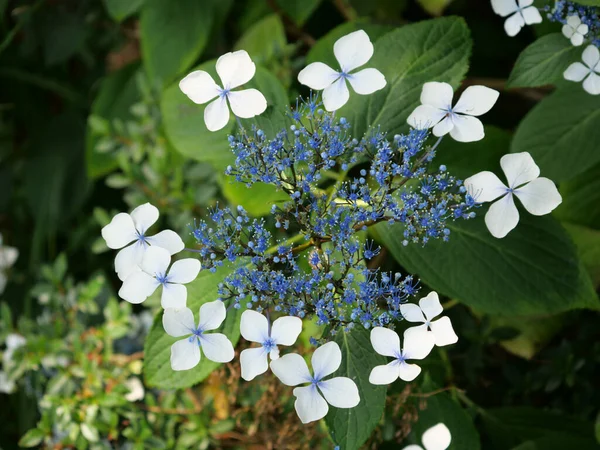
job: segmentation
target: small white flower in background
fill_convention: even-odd
[[[231,342],[223,333],[205,333],[219,328],[226,317],[226,309],[222,301],[218,300],[203,304],[199,311],[199,322],[196,328],[193,313],[189,308],[177,309],[170,308],[165,310],[163,316],[163,326],[167,334],[173,337],[187,337],[174,343],[171,347],[171,356],[170,360],[172,369],[177,371],[190,369],[196,366],[201,360],[201,348],[206,358],[212,361],[222,363],[231,361],[234,356],[234,350]]]
[[[271,362],[271,369],[283,384],[290,386],[296,386],[309,382],[308,386],[297,387],[292,391],[296,398],[295,409],[302,423],[307,423],[321,419],[327,415],[329,408],[328,404],[338,408],[352,408],[358,405],[360,401],[358,389],[354,381],[346,377],[336,377],[326,380],[322,379],[332,374],[339,369],[342,359],[341,350],[336,342],[328,342],[315,350],[311,359],[314,376],[310,374],[308,366],[303,357],[295,353],[287,354],[278,359]]]
[[[530,25],[540,23],[542,22],[542,17],[538,9],[534,6],[532,6],[534,0],[491,0],[492,6],[495,13],[503,17],[509,16],[506,20],[504,26],[507,35],[512,37],[518,34],[524,25]]]
[[[438,424],[426,430],[423,434],[422,439],[423,447],[416,445],[409,445],[402,450],[445,450],[450,446],[451,440],[451,435],[449,429],[442,423],[438,423]]]
[[[15,387],[15,382],[8,377],[8,372],[14,363],[12,359],[15,351],[26,344],[26,340],[23,336],[13,333],[7,335],[5,340],[6,348],[3,353],[2,359],[3,365],[3,370],[0,371],[0,393],[6,393],[8,394],[13,392]]]
[[[432,320],[443,312],[443,308],[439,300],[437,292],[430,292],[427,296],[421,299],[418,306],[414,304],[404,304],[400,306],[400,311],[405,320],[412,322],[420,322],[424,324],[413,328],[425,331],[431,330],[435,338],[435,345],[442,346],[453,344],[458,341],[458,337],[454,331],[451,322],[449,318],[445,316],[433,321]]]
[[[371,58],[374,52],[374,48],[367,34],[362,30],[358,30],[340,38],[334,43],[334,54],[340,66],[339,72],[320,62],[311,63],[299,72],[298,81],[314,90],[323,90],[323,103],[326,110],[331,112],[340,109],[349,99],[349,92],[346,81],[348,81],[356,93],[363,95],[371,94],[386,87],[386,81],[384,76],[378,69],[370,68],[351,73],[351,71],[367,63]]]
[[[290,346],[295,343],[302,329],[302,321],[299,317],[287,316],[278,318],[270,325],[267,318],[263,315],[253,310],[247,310],[242,314],[240,326],[241,335],[247,340],[261,344],[260,347],[246,349],[242,351],[240,356],[241,370],[241,375],[244,380],[249,381],[268,370],[268,360],[267,355],[270,355],[272,361],[279,358],[279,352],[278,345]]]
[[[600,52],[596,46],[590,44],[584,51],[582,55],[583,64],[579,62],[575,62],[568,67],[564,73],[564,78],[571,81],[580,82],[583,80],[583,87],[589,94],[596,95],[600,94]]]
[[[159,210],[148,202],[135,208],[130,214],[124,213],[117,214],[108,225],[102,228],[102,236],[110,249],[121,249],[115,259],[115,269],[120,279],[125,280],[129,274],[140,265],[146,249],[150,246],[156,246],[168,250],[171,255],[183,250],[184,244],[181,238],[174,231],[164,230],[153,236],[146,236],[148,228],[158,220]]]
[[[570,39],[573,46],[581,46],[584,40],[584,36],[588,33],[589,29],[588,25],[582,23],[580,17],[577,15],[572,15],[567,18],[567,22],[562,28],[562,32],[564,36]]]
[[[146,250],[140,265],[141,270],[135,271],[126,278],[119,292],[119,296],[130,303],[137,304],[142,302],[160,286],[162,286],[161,304],[162,308],[182,308],[186,306],[187,298],[187,288],[183,285],[193,281],[199,274],[201,267],[200,261],[193,258],[182,259],[174,262],[170,268],[171,257],[168,251],[160,247],[153,246]]]
[[[562,198],[553,182],[549,178],[539,177],[541,171],[528,152],[503,155],[500,164],[508,182],[508,187],[493,173],[489,171],[484,171],[465,179],[464,186],[477,203],[490,202],[500,199],[492,204],[485,216],[485,222],[491,234],[497,238],[503,238],[518,225],[519,213],[514,202],[513,194],[518,197],[525,208],[530,213],[537,216],[548,214],[562,202]]]
[[[449,133],[452,138],[460,142],[471,142],[481,140],[485,136],[483,124],[475,117],[487,113],[495,104],[499,96],[499,92],[484,86],[470,86],[463,92],[456,105],[452,108],[453,90],[449,83],[437,82],[427,82],[423,86],[420,100],[422,104],[415,109],[407,119],[408,124],[417,129],[433,128],[433,135],[440,137]]]
[[[256,89],[246,89],[235,91],[231,90],[248,82],[254,77],[256,69],[255,65],[246,51],[240,50],[222,55],[216,62],[216,70],[221,80],[223,87],[217,85],[209,73],[200,70],[192,72],[180,81],[179,86],[182,92],[190,98],[195,104],[203,104],[217,98],[204,109],[204,120],[208,130],[216,131],[225,127],[229,120],[229,112],[228,101],[234,115],[241,118],[251,118],[261,114],[266,110],[267,102],[263,94]]]
[[[129,391],[124,397],[127,401],[132,402],[139,401],[143,399],[145,394],[145,390],[143,385],[141,381],[138,377],[131,377],[124,383]]]
[[[435,344],[435,338],[433,334],[417,327],[406,330],[403,337],[404,341],[404,345],[402,350],[400,344],[400,338],[395,331],[381,327],[376,327],[371,330],[370,338],[371,343],[375,351],[381,355],[396,358],[392,362],[386,365],[377,366],[372,369],[369,378],[369,383],[377,385],[384,385],[392,383],[399,378],[408,382],[413,380],[421,373],[421,368],[415,364],[410,364],[405,361],[414,359],[419,360],[424,359],[431,351]]]
[[[7,282],[7,278],[4,272],[13,265],[16,261],[18,257],[19,253],[17,248],[6,246],[3,243],[2,235],[0,233],[0,295],[4,290]]]

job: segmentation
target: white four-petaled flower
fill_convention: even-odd
[[[211,302],[205,303],[199,309],[199,324],[195,326],[193,313],[189,308],[177,309],[169,308],[164,310],[163,319],[163,326],[168,335],[175,337],[187,337],[174,343],[171,347],[171,368],[177,371],[190,369],[196,366],[201,360],[200,348],[208,360],[222,363],[231,361],[234,356],[234,350],[231,342],[223,333],[205,333],[219,328],[226,317],[226,308],[221,300]]]
[[[600,94],[600,50],[595,46],[590,44],[584,51],[582,55],[583,64],[579,62],[575,62],[568,67],[564,73],[564,78],[571,81],[580,82],[583,80],[583,87],[589,94],[596,95]]]
[[[221,80],[223,87],[217,85],[209,73],[201,70],[192,72],[180,81],[179,86],[182,92],[190,98],[195,104],[203,104],[217,98],[204,109],[204,119],[208,130],[213,131],[219,130],[226,126],[229,120],[229,112],[228,101],[234,115],[241,118],[251,118],[261,114],[266,110],[267,102],[263,94],[255,88],[232,91],[236,88],[248,82],[255,76],[256,66],[246,51],[240,50],[222,55],[216,62],[216,70]]]
[[[17,259],[19,254],[18,249],[13,247],[3,245],[2,235],[0,233],[0,295],[4,290],[7,282],[7,278],[4,272],[13,265]]]
[[[438,423],[438,424],[428,429],[423,433],[422,440],[423,447],[416,445],[409,445],[402,450],[445,450],[450,446],[451,440],[451,435],[449,429],[442,423]]]
[[[534,6],[532,6],[534,0],[491,0],[492,6],[495,13],[503,17],[509,16],[504,23],[504,27],[507,34],[512,37],[518,34],[521,29],[525,24],[530,25],[540,23],[542,22],[542,17],[538,9]]]
[[[452,108],[453,90],[449,83],[437,82],[428,82],[423,85],[420,100],[422,104],[415,109],[407,119],[408,124],[417,129],[433,128],[433,134],[439,137],[449,133],[452,138],[461,142],[471,142],[481,140],[485,135],[483,125],[480,120],[475,117],[484,114],[490,110],[497,100],[499,95],[498,91],[482,86],[470,86],[463,92],[456,105]]]
[[[435,338],[432,333],[428,332],[417,327],[411,328],[404,332],[404,345],[402,350],[400,344],[400,338],[397,333],[392,330],[381,327],[376,327],[371,330],[370,338],[371,343],[375,351],[384,356],[394,357],[394,361],[386,365],[382,365],[374,367],[371,372],[369,378],[369,383],[377,385],[384,385],[392,383],[399,378],[408,382],[413,380],[420,374],[421,369],[418,365],[407,363],[407,360],[422,360],[430,353],[435,344]]]
[[[101,234],[110,249],[121,249],[115,259],[115,269],[120,279],[123,280],[140,265],[146,250],[152,245],[166,249],[172,255],[182,250],[184,246],[182,239],[173,230],[164,230],[153,236],[146,236],[148,228],[158,220],[159,210],[148,202],[135,208],[130,214],[124,213],[117,214],[108,225],[102,228]]]
[[[431,330],[435,338],[435,345],[442,346],[453,344],[458,341],[458,337],[454,331],[451,322],[449,318],[445,316],[434,321],[432,320],[443,312],[443,308],[439,300],[438,294],[433,291],[419,301],[419,306],[412,304],[404,304],[400,306],[400,311],[405,320],[412,322],[420,322],[424,324],[413,328],[425,331]]]
[[[240,357],[241,371],[241,375],[244,380],[249,381],[253,379],[257,376],[267,371],[268,367],[268,354],[272,360],[279,358],[279,352],[278,345],[290,346],[295,343],[302,329],[302,321],[299,317],[287,316],[278,318],[270,325],[268,320],[264,315],[252,310],[247,310],[242,314],[240,326],[241,335],[247,340],[261,344],[260,347],[246,349],[242,351]]]
[[[367,34],[362,30],[358,30],[340,38],[334,44],[334,54],[340,66],[341,71],[336,71],[324,63],[318,62],[312,63],[300,71],[297,81],[315,90],[323,90],[323,103],[326,111],[335,111],[342,107],[349,99],[349,92],[346,82],[347,80],[357,94],[365,95],[370,94],[384,88],[386,84],[385,76],[378,70],[373,68],[367,68],[351,74],[353,70],[367,63],[374,53],[374,48]]]
[[[564,24],[562,28],[562,32],[564,36],[570,39],[573,46],[581,46],[584,40],[584,36],[588,33],[589,29],[588,25],[582,23],[581,18],[577,15],[572,15],[567,18],[566,24]]]
[[[161,304],[162,308],[182,308],[186,306],[187,296],[187,288],[183,285],[189,283],[197,277],[201,267],[200,261],[191,257],[175,261],[169,270],[171,258],[169,252],[162,248],[153,246],[146,251],[140,265],[141,270],[135,271],[126,278],[119,292],[119,296],[129,302],[135,304],[141,303],[160,286],[162,286]]]
[[[513,199],[513,194],[517,196],[527,211],[532,214],[538,216],[548,214],[562,202],[562,198],[553,182],[549,178],[539,177],[541,171],[528,152],[504,155],[500,160],[500,164],[508,182],[508,187],[493,173],[489,171],[484,171],[465,179],[464,186],[477,203],[490,202],[501,198],[491,205],[485,216],[485,222],[491,234],[497,238],[504,238],[519,222],[519,213]]]
[[[15,333],[11,333],[7,335],[5,340],[6,348],[3,353],[2,360],[3,366],[1,371],[0,369],[0,393],[6,393],[8,394],[13,392],[15,387],[15,383],[13,379],[9,378],[8,374],[11,368],[14,364],[13,359],[13,355],[16,350],[26,344],[26,339],[20,335]]]
[[[307,423],[321,419],[328,413],[329,408],[328,404],[338,408],[352,408],[358,405],[360,398],[357,386],[354,381],[346,377],[336,377],[325,380],[323,379],[340,368],[342,357],[341,350],[336,342],[328,342],[315,350],[311,359],[314,375],[310,374],[307,363],[300,355],[295,353],[287,354],[278,359],[271,362],[271,369],[281,382],[288,386],[297,386],[308,382],[308,386],[297,387],[292,391],[296,398],[295,409],[302,423]]]

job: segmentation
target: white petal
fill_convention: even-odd
[[[301,84],[305,85],[314,90],[322,90],[329,86],[339,78],[340,74],[325,64],[320,62],[316,62],[310,64],[301,70],[298,76],[298,80]]]
[[[583,87],[589,94],[596,95],[600,94],[600,76],[594,73],[590,73],[588,77],[584,80]]]
[[[268,331],[269,326],[267,318],[264,315],[253,310],[245,310],[242,314],[240,325],[240,330],[241,334],[246,340],[263,344],[269,337]]]
[[[584,38],[582,34],[576,33],[571,37],[571,42],[573,46],[580,46],[583,44]]]
[[[435,338],[435,345],[440,346],[444,346],[456,343],[458,341],[458,337],[452,327],[451,320],[445,316],[430,323],[431,330]]]
[[[309,372],[308,367],[304,359],[299,354],[291,353],[292,354],[287,354],[271,362],[270,366],[272,371],[282,383],[288,386],[296,386],[303,383],[308,383],[312,381],[312,378]]]
[[[518,6],[515,0],[492,0],[491,4],[494,12],[500,16],[504,17],[513,13],[518,10]]]
[[[250,381],[259,375],[265,373],[268,369],[268,364],[267,353],[263,347],[261,347],[246,349],[242,351],[240,356],[241,372],[241,376],[245,381]]]
[[[159,284],[155,278],[145,272],[137,271],[130,274],[125,280],[118,293],[119,297],[133,304],[137,304],[141,303],[156,290]]]
[[[485,135],[483,125],[480,120],[475,117],[457,114],[453,114],[451,117],[454,126],[450,131],[450,136],[458,142],[474,142],[483,139]]]
[[[450,446],[451,440],[451,435],[449,429],[442,423],[440,423],[430,428],[423,433],[422,440],[424,446],[426,450],[446,450]]]
[[[205,108],[204,115],[204,120],[208,130],[211,131],[217,131],[225,127],[229,120],[229,110],[226,99],[225,97],[220,97],[213,101]]]
[[[132,377],[126,380],[124,384],[129,391],[124,397],[127,401],[131,402],[135,402],[143,399],[145,392],[144,387],[140,379],[136,377]]]
[[[9,333],[5,339],[5,343],[7,351],[13,352],[17,349],[25,345],[27,341],[25,337],[15,333]]]
[[[316,386],[312,385],[304,387],[298,387],[293,390],[293,394],[296,396],[295,407],[297,413],[303,424],[319,420],[327,415],[329,408],[327,403],[317,390]]]
[[[497,238],[503,238],[513,229],[517,226],[519,219],[519,214],[514,202],[512,195],[508,194],[491,205],[485,216],[485,222],[488,229],[493,236]]]
[[[159,212],[156,207],[149,203],[146,203],[137,207],[132,211],[130,215],[133,220],[136,230],[142,235],[144,235],[150,226],[151,226],[158,220],[159,216]]]
[[[413,381],[421,372],[421,368],[415,364],[410,364],[405,362],[399,363],[399,378],[407,382]]]
[[[399,373],[400,365],[397,359],[386,365],[382,365],[374,367],[371,371],[369,377],[369,383],[376,385],[387,385],[392,383],[399,378]]]
[[[564,36],[570,39],[574,34],[575,33],[575,29],[571,26],[567,24],[564,24],[562,28],[562,32]]]
[[[505,20],[504,27],[507,35],[512,37],[518,34],[525,23],[524,19],[521,13],[517,12]]]
[[[575,30],[581,24],[581,20],[578,15],[572,15],[568,17],[566,21],[568,26]]]
[[[400,311],[404,319],[410,322],[418,322],[425,323],[426,321],[424,314],[419,306],[411,303],[408,303],[400,305]],[[392,354],[387,356],[393,356]]]
[[[326,401],[331,405],[338,408],[352,408],[358,405],[360,401],[360,395],[356,384],[352,379],[345,377],[336,377],[328,380],[319,382],[318,386]]]
[[[400,338],[396,332],[387,328],[379,327],[375,327],[371,330],[370,337],[371,343],[375,351],[379,354],[385,356],[398,357],[400,354]]]
[[[221,333],[205,333],[199,336],[203,353],[208,359],[215,362],[224,363],[233,360],[234,356],[234,349],[232,343],[227,337],[227,336]]]
[[[493,172],[483,171],[464,180],[464,185],[470,195],[474,198],[476,202],[480,203],[492,201],[501,196],[506,194],[508,189]]]
[[[10,379],[5,371],[0,371],[0,393],[2,393],[9,394],[13,392],[15,388],[15,382],[11,379]]]
[[[118,249],[137,239],[137,234],[133,220],[129,214],[125,213],[119,213],[113,217],[110,223],[102,228],[101,233],[102,236],[106,242],[107,246],[112,249]]]
[[[593,69],[597,65],[600,60],[600,51],[597,47],[593,45],[589,45],[584,51],[582,55],[582,60],[589,68]]]
[[[202,331],[213,330],[219,328],[226,317],[226,309],[224,303],[220,300],[216,300],[216,301],[204,303],[199,310],[199,327]]]
[[[403,448],[402,450],[424,450],[421,446],[413,444],[414,445],[410,445]]]
[[[316,349],[311,358],[312,367],[315,379],[320,380],[338,370],[341,364],[342,358],[341,351],[338,344],[332,341],[325,344]]]
[[[405,331],[403,336],[404,340],[402,354],[405,359],[424,359],[431,351],[435,345],[435,338],[432,333],[428,332],[425,328],[419,326],[410,328]]]
[[[251,118],[261,114],[267,109],[267,103],[266,99],[262,93],[256,89],[252,88],[253,89],[248,89],[236,91],[232,91],[228,94],[228,98],[232,111],[237,117],[244,118]]]
[[[285,316],[277,319],[273,322],[271,332],[271,337],[277,345],[291,346],[295,343],[302,330],[302,321],[300,318],[291,316]]]
[[[330,112],[335,111],[342,107],[348,101],[349,97],[349,92],[344,78],[340,78],[331,85],[324,89],[323,94],[323,103],[326,110]]]
[[[168,283],[175,283],[184,284],[189,283],[196,279],[201,269],[201,264],[199,260],[192,258],[186,258],[174,262],[168,272]]]
[[[0,247],[0,270],[6,269],[12,266],[16,261],[18,257],[19,253],[17,248],[6,246],[2,246],[4,247]]]
[[[589,28],[587,24],[582,24],[577,27],[576,32],[581,35],[584,36],[589,32]]]
[[[195,336],[176,341],[171,347],[171,356],[170,361],[172,370],[179,371],[192,369],[194,367],[199,363],[201,358],[198,340]]]
[[[434,127],[437,124],[446,116],[446,112],[437,108],[427,105],[420,105],[411,113],[406,122],[412,127],[416,129],[426,129]]]
[[[195,104],[203,104],[218,96],[220,92],[219,88],[211,76],[206,71],[193,71],[179,82],[179,89],[192,100]]]
[[[537,24],[542,22],[543,20],[541,15],[539,11],[536,7],[527,7],[521,11],[522,16],[523,15],[525,23],[528,25]]]
[[[216,66],[216,70],[222,82],[225,89],[233,89],[251,80],[255,74],[256,68],[249,55],[245,50],[238,50],[240,51],[230,52],[223,55],[217,60]]]
[[[520,199],[527,211],[534,215],[538,216],[548,214],[558,206],[562,202],[562,198],[555,184],[548,178],[541,177],[534,180],[515,191],[515,195]]]
[[[443,308],[439,300],[438,294],[434,290],[427,295],[419,301],[419,305],[424,314],[428,321],[430,321],[437,316],[443,312]]]
[[[173,337],[187,336],[193,333],[195,329],[195,325],[193,313],[189,308],[176,309],[172,308],[168,308],[164,310],[162,319],[163,327],[167,334]]]
[[[374,48],[366,32],[362,30],[357,30],[337,40],[334,44],[334,54],[342,70],[347,73],[369,61],[373,54]]]
[[[348,79],[355,92],[362,95],[367,95],[382,89],[386,86],[386,81],[384,75],[379,70],[372,68],[367,68],[352,74]]]
[[[165,309],[168,308],[185,308],[187,301],[187,291],[186,287],[180,284],[164,283],[161,298],[161,307]]]
[[[168,251],[160,247],[151,246],[146,249],[140,266],[142,270],[148,274],[155,276],[157,275],[164,276],[167,272],[171,259],[171,257]]]
[[[423,85],[420,100],[423,105],[428,105],[446,111],[452,108],[453,93],[454,94],[452,86],[450,84],[442,82],[428,82]]]
[[[499,96],[499,92],[484,86],[469,86],[462,94],[459,100],[453,109],[454,112],[466,114],[473,116],[478,116],[487,113],[495,104]]]
[[[120,280],[125,280],[129,275],[135,271],[140,271],[139,266],[141,265],[145,252],[149,247],[144,241],[137,241],[129,246],[124,248],[117,253],[115,260],[115,270]]]
[[[500,160],[500,164],[508,182],[508,186],[512,188],[516,188],[537,178],[540,174],[540,170],[529,153],[527,152],[520,153],[517,153],[504,155]]]
[[[160,247],[168,250],[171,255],[175,254],[183,250],[184,246],[184,242],[178,234],[171,230],[165,230],[160,232],[153,236],[146,237],[146,240],[150,245]]]
[[[440,137],[445,135],[449,132],[454,128],[454,123],[451,118],[450,116],[446,116],[446,117],[433,127],[433,133],[436,137]]]
[[[563,75],[566,80],[578,82],[582,81],[590,72],[590,69],[581,63],[579,62],[575,62],[570,65],[565,71]]]

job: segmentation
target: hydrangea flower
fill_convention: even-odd
[[[225,127],[229,120],[229,111],[227,100],[234,115],[241,118],[251,118],[261,114],[266,110],[267,102],[263,94],[255,88],[232,91],[236,88],[248,82],[255,76],[256,66],[245,50],[226,53],[217,59],[216,70],[224,87],[217,85],[209,73],[201,70],[192,72],[180,81],[179,86],[182,92],[190,98],[195,104],[203,104],[215,99],[204,109],[204,120],[208,130],[216,131]]]
[[[509,16],[504,23],[504,27],[507,35],[512,37],[518,34],[521,29],[525,24],[530,25],[542,22],[542,17],[538,9],[534,6],[532,6],[534,0],[492,0],[492,7],[495,13],[503,17]]]
[[[342,359],[341,350],[336,342],[328,342],[315,350],[311,359],[314,375],[310,373],[306,362],[300,355],[295,353],[287,354],[280,358],[271,362],[271,369],[281,382],[288,386],[297,386],[304,383],[310,383],[306,386],[297,387],[292,391],[296,398],[295,409],[302,423],[307,423],[321,419],[328,413],[329,408],[328,404],[338,408],[352,408],[358,405],[360,398],[357,386],[354,381],[346,377],[336,377],[325,380],[323,379],[339,369]]]
[[[424,331],[431,330],[435,338],[435,345],[442,346],[453,344],[458,341],[458,337],[454,331],[451,322],[449,318],[445,316],[433,321],[432,320],[443,312],[443,308],[439,300],[438,294],[433,291],[420,300],[418,306],[410,303],[404,304],[400,306],[400,311],[405,320],[412,322],[420,322],[424,324],[412,328]]]
[[[584,51],[582,55],[583,64],[579,62],[575,62],[568,67],[564,73],[564,78],[571,81],[580,82],[583,80],[583,89],[594,96],[600,94],[600,52],[596,46],[590,44]]]
[[[143,400],[145,394],[145,390],[143,385],[141,381],[138,377],[132,377],[126,380],[125,385],[129,391],[124,397],[127,401],[132,402]]]
[[[588,25],[583,23],[578,15],[572,15],[567,18],[566,24],[563,25],[562,30],[563,35],[569,39],[570,39],[573,46],[581,46],[584,40],[584,36],[588,33],[589,29]]]
[[[287,316],[276,319],[271,325],[268,320],[264,315],[252,310],[247,310],[242,314],[240,326],[241,335],[247,340],[261,344],[260,347],[246,349],[242,351],[240,356],[241,370],[241,375],[244,380],[249,381],[253,379],[257,376],[267,371],[268,367],[268,354],[272,360],[279,358],[279,352],[278,345],[290,346],[295,343],[302,329],[302,320],[297,317]]]
[[[226,317],[226,309],[222,301],[216,301],[205,303],[199,309],[199,322],[196,328],[193,313],[189,308],[177,309],[171,308],[165,309],[163,316],[163,326],[167,334],[173,337],[186,337],[177,341],[171,347],[171,356],[170,360],[172,369],[176,371],[188,370],[196,366],[201,360],[200,347],[206,358],[212,361],[222,363],[231,361],[234,356],[234,350],[231,341],[223,333],[205,333],[219,328]]]
[[[483,171],[465,180],[464,185],[477,203],[489,202],[500,199],[492,204],[485,216],[485,222],[491,234],[497,238],[504,238],[519,222],[519,213],[514,202],[513,195],[517,196],[527,211],[536,216],[548,214],[562,202],[562,198],[553,182],[549,178],[539,177],[541,171],[528,152],[503,155],[500,164],[508,182],[508,187],[493,173],[489,171]]]
[[[168,250],[171,255],[183,250],[184,244],[181,238],[173,230],[164,230],[153,236],[146,235],[148,229],[158,220],[159,210],[148,202],[135,208],[130,214],[122,213],[115,215],[109,224],[102,228],[102,236],[105,240],[108,247],[112,249],[121,249],[115,259],[115,270],[122,281],[141,264],[145,251],[150,246],[156,246]]]
[[[415,364],[410,364],[405,361],[410,360],[422,360],[430,353],[435,344],[435,338],[433,334],[417,327],[407,329],[404,333],[404,346],[401,350],[400,338],[396,332],[387,328],[380,327],[376,327],[371,330],[370,338],[371,343],[375,351],[384,356],[394,357],[394,361],[386,365],[382,365],[374,367],[371,372],[369,378],[369,383],[377,385],[387,385],[399,378],[405,381],[409,382],[415,379],[421,373],[421,368]]]
[[[119,291],[119,296],[130,303],[137,304],[142,302],[160,286],[162,286],[161,304],[162,308],[182,308],[186,306],[187,296],[187,288],[183,285],[189,283],[197,277],[202,265],[197,259],[191,258],[182,259],[174,262],[169,270],[171,259],[168,251],[159,247],[151,247],[145,253],[139,269],[127,277]]]
[[[7,282],[7,278],[4,272],[13,265],[16,261],[18,257],[19,253],[17,248],[3,245],[2,235],[0,233],[0,295],[4,290]]]
[[[483,125],[480,120],[475,117],[487,113],[495,104],[499,96],[499,92],[484,86],[470,86],[463,92],[456,105],[452,108],[453,90],[449,83],[437,82],[427,82],[423,86],[420,100],[422,104],[415,109],[407,119],[408,124],[417,129],[424,129],[433,128],[433,135],[440,137],[449,133],[452,138],[460,142],[471,142],[481,140],[485,135]]]
[[[402,450],[445,450],[450,446],[451,440],[451,435],[449,429],[442,423],[438,423],[438,424],[428,429],[423,433],[422,440],[423,447],[416,445],[409,445]]]
[[[340,109],[349,99],[349,92],[346,82],[347,80],[357,94],[368,95],[382,89],[387,85],[384,75],[378,70],[373,68],[367,68],[351,74],[353,70],[367,63],[371,58],[374,52],[374,48],[366,32],[362,30],[358,30],[342,37],[334,43],[334,54],[339,64],[341,70],[338,72],[322,62],[311,63],[299,72],[297,81],[315,90],[323,90],[323,104],[326,110],[331,112]]]
[[[15,387],[15,381],[9,378],[8,373],[12,365],[14,364],[13,359],[13,355],[16,350],[26,344],[26,339],[20,335],[15,333],[11,333],[6,336],[5,342],[6,346],[2,356],[3,370],[0,371],[0,393],[6,393],[8,394],[13,392]]]

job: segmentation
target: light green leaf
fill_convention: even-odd
[[[322,0],[276,0],[280,8],[291,18],[292,18],[297,25],[303,25],[318,7]]]
[[[578,3],[582,5],[591,6],[600,6],[600,0],[574,0],[575,3]]]
[[[273,204],[281,205],[282,202],[288,201],[291,198],[281,190],[279,190],[272,185],[261,183],[256,183],[249,187],[242,183],[235,181],[234,177],[224,177],[221,183],[223,194],[230,204],[243,206],[246,211],[254,216],[263,216],[269,214]]]
[[[120,22],[138,11],[144,2],[144,0],[104,0],[104,4],[107,11],[112,18],[118,22]]]
[[[541,170],[541,175],[557,182],[568,180],[583,172],[600,161],[600,154],[597,143],[600,142],[600,96],[589,95],[579,84],[557,90],[535,106],[521,122],[515,134],[511,148],[512,152],[529,152]]]
[[[370,331],[362,328],[358,328],[348,333],[340,330],[336,335],[334,341],[338,343],[342,352],[342,364],[340,368],[334,375],[347,377],[352,379],[358,387],[360,398],[360,402],[358,406],[349,409],[331,408],[325,419],[334,442],[344,450],[358,449],[370,436],[373,430],[379,422],[385,406],[386,386],[379,386],[373,385],[368,381],[370,372],[373,367],[387,363],[386,358],[374,352],[370,340]]]
[[[563,225],[570,235],[572,239],[577,246],[580,258],[588,272],[595,288],[600,286],[600,231],[581,226],[568,223],[563,223]]]
[[[268,61],[269,61],[277,55],[280,55],[287,44],[287,41],[283,24],[280,18],[277,14],[272,14],[262,19],[247,30],[238,41],[235,46],[236,50],[242,49],[247,51],[255,63],[264,65]]]
[[[446,8],[454,0],[417,0],[422,7],[425,11],[432,15],[437,16],[441,15]]]
[[[40,444],[45,436],[45,433],[41,430],[37,428],[33,428],[35,429],[31,429],[24,434],[19,441],[18,445],[21,447],[29,448],[37,446]]]

